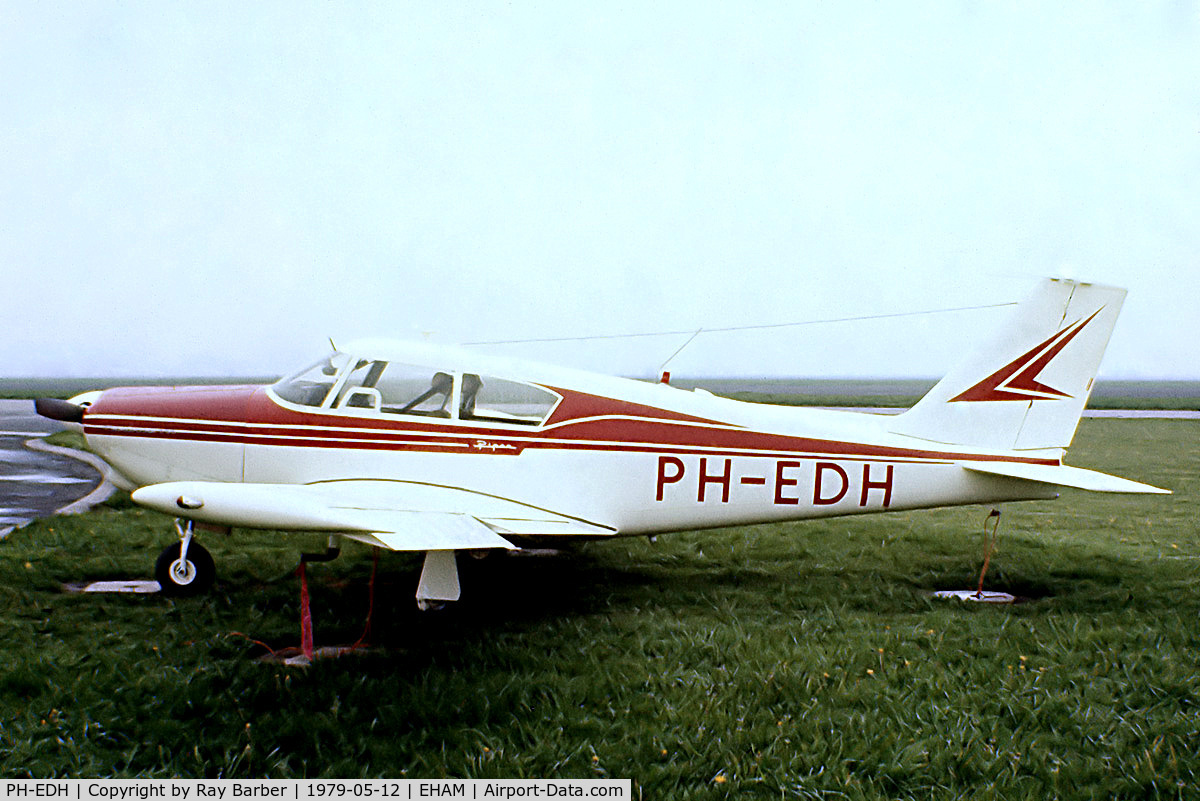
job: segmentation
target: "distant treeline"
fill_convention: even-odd
[[[683,389],[704,388],[716,394],[749,401],[811,406],[859,406],[905,408],[911,406],[936,383],[936,379],[855,379],[695,378],[672,378],[672,385]],[[120,378],[0,378],[0,398],[69,397],[90,390],[116,386],[268,384],[276,377],[179,377],[171,378],[124,377]],[[1102,380],[1097,382],[1088,407],[1102,409],[1181,409],[1200,410],[1200,381],[1182,380]]]
[[[856,406],[902,408],[911,407],[937,383],[937,379],[773,379],[732,378],[728,379],[673,379],[671,384],[684,388],[702,387],[718,394],[749,401],[812,406]],[[1111,409],[1200,410],[1200,381],[1184,380],[1098,380],[1088,404],[1089,409]]]
[[[0,378],[0,397],[15,399],[47,397],[66,398],[92,390],[121,386],[180,386],[266,384],[274,382],[278,377],[108,377],[104,378]]]

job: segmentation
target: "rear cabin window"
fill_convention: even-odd
[[[558,400],[558,396],[540,387],[525,383],[467,373],[463,376],[459,415],[461,420],[488,421],[533,426],[541,424],[549,415]]]

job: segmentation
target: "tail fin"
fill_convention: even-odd
[[[1014,314],[989,343],[947,375],[909,411],[896,417],[892,432],[941,443],[1011,450],[1064,449],[1069,446],[1093,386],[1094,379],[1126,294],[1124,289],[1057,279],[1046,279],[1017,307]]]

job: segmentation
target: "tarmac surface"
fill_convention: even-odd
[[[30,448],[25,442],[62,430],[64,426],[35,414],[32,400],[0,400],[0,539],[35,519],[50,517],[87,496],[99,487],[103,480],[101,472],[87,462],[56,452],[47,452]]]

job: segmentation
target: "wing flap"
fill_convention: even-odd
[[[569,520],[539,520],[492,518],[482,518],[481,521],[501,535],[527,536],[529,537],[612,536],[613,530]]]
[[[371,532],[372,536],[386,547],[396,551],[417,551],[503,548],[512,550],[516,547],[478,520],[467,515],[435,512],[398,512],[389,514],[393,522],[388,531]]]
[[[1156,494],[1171,494],[1167,490],[1096,471],[1062,465],[1039,465],[1010,462],[961,462],[960,466],[970,471],[1098,492]]]

